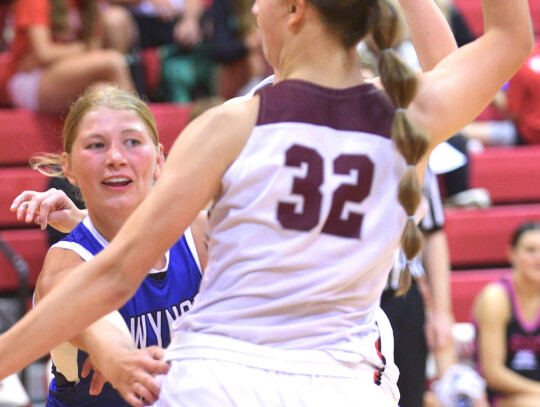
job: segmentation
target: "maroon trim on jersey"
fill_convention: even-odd
[[[364,132],[390,138],[391,122],[394,112],[391,102],[385,93],[370,84],[364,84],[350,88],[342,89],[333,89],[298,80],[286,80],[273,86],[266,87],[257,92],[260,97],[260,105],[257,125],[261,125],[285,122],[293,122],[310,124],[329,127],[338,130]]]

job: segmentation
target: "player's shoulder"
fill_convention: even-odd
[[[254,97],[233,103],[227,103],[214,107],[201,116],[199,123],[200,126],[210,132],[214,133],[235,135],[250,131],[254,126],[256,122],[259,106],[259,96]]]
[[[490,315],[506,316],[510,314],[511,310],[511,302],[510,297],[506,289],[498,280],[487,284],[479,293],[475,301],[474,308],[476,316],[481,318]]]

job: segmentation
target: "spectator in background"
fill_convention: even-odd
[[[523,223],[513,235],[509,254],[512,270],[498,281],[488,284],[478,295],[473,308],[473,313],[477,329],[478,355],[479,367],[488,384],[491,400],[496,407],[531,407],[540,406],[540,222]]]
[[[161,62],[161,84],[156,93],[148,95],[151,99],[183,103],[215,93],[213,84],[214,68],[209,47],[206,40],[210,35],[211,27],[206,27],[204,16],[205,9],[203,0],[109,0],[110,6],[104,9],[105,32],[109,46],[129,55],[134,59],[140,58],[139,49],[159,47]]]
[[[494,101],[495,105],[507,119],[498,121],[475,121],[464,128],[464,134],[471,140],[476,140],[487,146],[494,145],[513,145],[540,144],[540,117],[538,113],[540,106],[540,45],[537,41],[532,53],[520,69],[497,96]]]
[[[109,0],[110,6],[105,9],[105,28],[110,46],[125,53],[129,52],[132,46],[136,43],[142,48],[152,48],[176,42],[180,47],[192,48],[201,42],[202,38],[201,18],[204,10],[203,0]]]
[[[14,5],[15,37],[12,46],[12,57],[8,87],[9,100],[14,106],[52,113],[60,113],[66,111],[70,103],[89,86],[101,82],[113,83],[126,90],[133,90],[133,83],[123,55],[116,51],[103,49],[100,28],[101,24],[96,1],[80,0],[74,4],[63,0],[16,0]]]
[[[538,113],[540,108],[540,44],[538,40],[529,58],[509,82],[507,94],[508,98],[508,109],[515,121],[517,129],[519,142],[526,144],[540,144],[540,117]]]
[[[265,77],[271,74],[272,70],[264,58],[260,38],[254,18],[250,11],[253,2],[249,0],[222,0],[214,1],[210,9],[210,16],[213,23],[212,48],[212,54],[217,63],[221,64],[219,84],[219,94],[226,99],[244,94]]]

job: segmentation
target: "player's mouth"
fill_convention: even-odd
[[[102,185],[103,184],[110,187],[124,187],[128,185],[133,181],[129,179],[130,178],[118,176],[120,177],[112,177],[102,181]]]

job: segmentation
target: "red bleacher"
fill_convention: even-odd
[[[486,149],[483,153],[471,156],[471,188],[481,187],[489,189],[492,201],[496,204],[540,202],[540,155],[540,146],[517,146],[510,149],[502,147],[494,147]]]
[[[486,209],[450,209],[446,210],[447,218],[446,231],[449,242],[451,262],[454,268],[497,266],[508,264],[507,248],[513,231],[521,223],[528,220],[540,221],[540,204],[522,205],[496,206]]]
[[[29,229],[25,230],[19,229],[17,230],[4,230],[0,231],[0,237],[18,254],[23,257],[28,264],[30,272],[28,281],[32,286],[36,283],[48,246],[47,234],[39,229]],[[15,270],[4,255],[0,255],[0,291],[15,291],[18,287],[19,281]]]
[[[477,295],[480,291],[487,283],[498,279],[509,269],[490,269],[488,270],[473,270],[453,272],[451,276],[451,290],[453,309],[456,322],[471,322],[471,318],[472,306]]]

